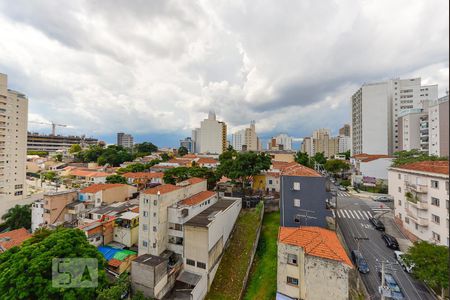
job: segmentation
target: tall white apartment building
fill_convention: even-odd
[[[398,124],[398,132],[399,146],[399,150],[404,150],[409,151],[415,149],[419,150],[422,148],[421,143],[421,123],[424,117],[428,117],[428,112],[423,109],[417,108],[415,109],[410,109],[402,111],[399,115]],[[428,138],[425,140],[428,141]]]
[[[415,108],[421,108],[423,102],[437,100],[438,90],[437,85],[429,85],[425,86],[421,85],[421,78],[415,78],[411,79],[393,79],[384,82],[365,84],[352,96],[352,154],[368,153],[369,154],[392,154],[400,149],[398,131],[398,118],[400,113],[404,110]]]
[[[0,73],[0,202],[9,202],[10,204],[0,203],[0,208],[7,206],[13,206],[15,201],[24,199],[27,193],[26,180],[26,162],[27,140],[28,106],[28,99],[24,94],[7,88],[7,75]]]
[[[216,114],[212,111],[210,111],[207,119],[201,121],[201,125],[200,128],[197,128],[192,131],[192,139],[195,145],[195,153],[203,153],[220,154],[226,150],[227,144],[227,127],[225,123],[220,121],[216,121]]]
[[[286,134],[282,133],[275,137],[276,143],[278,145],[283,145],[283,150],[292,150],[292,137],[291,137]]]
[[[126,148],[133,148],[134,144],[134,139],[132,135],[121,132],[119,133],[117,133],[117,145]]]
[[[303,140],[301,147],[301,152],[307,153],[309,157],[314,156],[315,153],[314,148],[313,138],[311,137],[304,137]]]
[[[351,137],[349,136],[344,135],[340,135],[338,138],[338,153],[343,153],[349,150],[351,150]]]
[[[246,128],[238,131],[233,134],[232,135],[232,148],[238,151],[256,151],[260,150],[259,147],[259,143],[255,127],[255,121],[252,121],[249,128]]]
[[[447,96],[440,98],[436,101],[431,102],[428,109],[428,116],[429,144],[429,154],[439,156],[449,156],[449,107],[448,94]]]
[[[449,220],[448,216],[449,202],[449,165],[448,161],[421,161],[390,168],[388,174],[389,194],[393,196],[394,200],[395,214],[395,221],[400,225],[403,232],[412,240],[422,240],[442,245],[449,246]]]

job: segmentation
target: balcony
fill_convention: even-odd
[[[418,202],[413,202],[409,201],[409,205],[410,205],[418,209],[423,210],[428,210],[429,206],[430,205],[426,202],[416,201]]]
[[[419,218],[415,220],[414,219],[412,220],[420,226],[426,227],[430,224],[429,223],[428,219],[423,218]]]
[[[416,184],[406,183],[406,185],[407,189],[416,193],[422,194],[426,194],[428,191],[428,186],[426,185]]]
[[[168,230],[168,234],[171,236],[182,238],[184,237],[183,231],[172,229],[169,228]]]

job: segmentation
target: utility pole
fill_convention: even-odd
[[[383,291],[385,287],[385,278],[384,274],[385,270],[385,263],[386,262],[382,261],[381,279],[381,285],[382,291],[381,296],[381,300],[385,300],[384,291]]]

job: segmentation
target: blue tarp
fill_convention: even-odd
[[[98,249],[102,254],[107,261],[108,261],[113,258],[116,253],[120,251],[120,249],[117,249],[105,246],[99,246]]]

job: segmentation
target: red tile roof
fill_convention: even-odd
[[[395,167],[395,168],[402,169],[418,171],[425,172],[442,174],[447,175],[449,175],[449,161],[421,161],[419,162],[409,163]]]
[[[297,164],[296,162],[292,162],[278,161],[272,161],[272,169],[282,170],[287,167],[292,166]]]
[[[0,234],[0,250],[4,250],[5,251],[15,246],[20,246],[25,240],[30,239],[32,235],[24,228],[21,228],[14,230]]]
[[[181,158],[190,159],[194,159],[198,157],[194,154],[187,154],[185,155]]]
[[[143,179],[162,178],[163,178],[164,174],[165,173],[159,172],[137,172],[133,173],[131,172],[127,172],[129,173],[125,173],[121,176],[123,176],[126,178],[133,178],[138,179],[136,178]]]
[[[160,194],[164,194],[172,192],[182,188],[183,187],[173,185],[171,184],[165,184],[152,188],[142,191],[145,194],[151,194],[155,195],[159,192]]]
[[[381,154],[372,154],[360,153],[362,154],[357,154],[352,157],[355,158],[363,162],[368,162],[382,158],[393,158],[392,156]]]
[[[128,187],[128,185],[126,184],[94,184],[92,185],[87,187],[81,190],[80,189],[80,193],[96,193],[100,191],[118,187]]]
[[[282,175],[293,176],[312,177],[321,177],[322,175],[316,171],[312,169],[296,163],[293,165],[287,167],[283,169],[282,174]]]
[[[278,241],[281,243],[298,246],[304,249],[305,253],[314,256],[328,259],[342,262],[352,267],[352,264],[337,236],[335,232],[319,227],[306,226],[295,228],[287,227],[280,227],[278,238]]]
[[[202,157],[197,160],[197,163],[201,165],[202,164],[218,164],[219,162],[218,160],[211,158]]]
[[[214,196],[216,193],[212,191],[203,191],[201,192],[196,194],[179,202],[179,204],[184,205],[191,206],[202,202]]]
[[[69,171],[69,173],[71,176],[88,177],[106,177],[112,174],[110,173],[93,171],[89,171],[76,169],[75,170]]]
[[[108,265],[109,265],[113,267],[119,267],[122,263],[123,262],[117,259],[113,258],[108,261]]]
[[[207,180],[203,178],[193,177],[191,178],[190,178],[184,181],[184,182],[188,182],[190,186],[191,185],[196,184],[202,182],[206,181]]]

